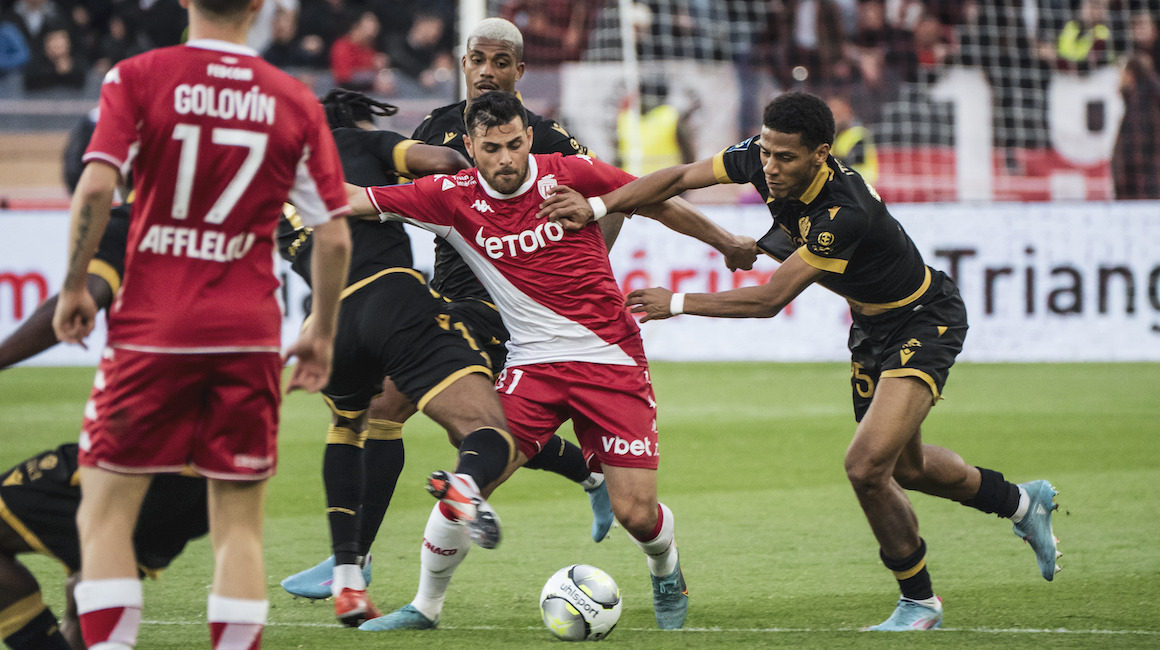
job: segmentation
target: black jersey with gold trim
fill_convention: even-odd
[[[31,550],[59,560],[72,573],[80,568],[79,536],[76,526],[76,514],[81,495],[77,467],[78,444],[70,443],[25,460],[0,475],[0,520],[24,539]],[[206,482],[204,478],[178,475],[157,475],[153,480],[143,501],[133,539],[138,564],[143,573],[150,575],[167,567],[182,551],[188,542],[206,534],[208,530]]]
[[[338,148],[347,182],[366,187],[398,184],[401,175],[409,175],[405,160],[406,151],[418,142],[393,131],[371,131],[355,128],[337,128],[332,131]],[[353,244],[347,285],[353,284],[384,269],[413,266],[413,258],[409,237],[400,222],[381,222],[376,218],[348,218]],[[304,228],[293,210],[288,208],[278,227],[279,253],[307,283],[311,283],[310,260],[311,241],[310,229]]]
[[[829,272],[819,283],[854,303],[877,309],[898,307],[918,299],[930,284],[930,276],[920,252],[871,186],[857,173],[830,155],[805,194],[796,198],[772,199],[765,181],[757,135],[717,154],[713,159],[714,171],[720,183],[751,183],[764,199],[774,219],[773,227],[758,240],[759,247],[777,260],[784,260],[797,249],[807,264]]]
[[[430,284],[439,293],[450,299],[475,298],[491,302],[491,298],[470,269],[451,245],[436,237],[436,255],[434,271]],[[466,100],[436,109],[429,114],[413,133],[412,138],[433,145],[452,147],[470,160],[463,139],[466,132],[464,117],[467,104]],[[529,124],[533,130],[531,153],[536,154],[560,153],[564,155],[588,154],[587,148],[579,144],[564,127],[554,120],[542,117],[528,110]]]

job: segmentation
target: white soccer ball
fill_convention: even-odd
[[[610,634],[618,621],[622,610],[622,603],[618,586],[606,572],[589,565],[576,564],[558,570],[545,584],[540,597],[540,608],[543,621],[550,632],[560,639],[567,641],[601,640]]]

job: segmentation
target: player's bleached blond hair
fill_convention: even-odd
[[[517,61],[522,61],[523,53],[523,40],[521,32],[514,24],[507,20],[500,18],[495,17],[484,19],[471,31],[466,40],[467,50],[471,49],[473,41],[482,38],[504,42],[509,44],[513,47]]]

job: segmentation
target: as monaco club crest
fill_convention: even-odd
[[[537,189],[542,198],[547,199],[551,194],[551,192],[558,184],[553,174],[549,174],[540,178],[537,182]]]

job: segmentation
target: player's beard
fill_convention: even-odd
[[[528,172],[528,167],[525,162],[522,168],[518,166],[504,167],[497,169],[494,173],[489,176],[485,176],[485,179],[490,186],[498,192],[504,194],[510,194],[514,192],[524,183],[527,178]]]

